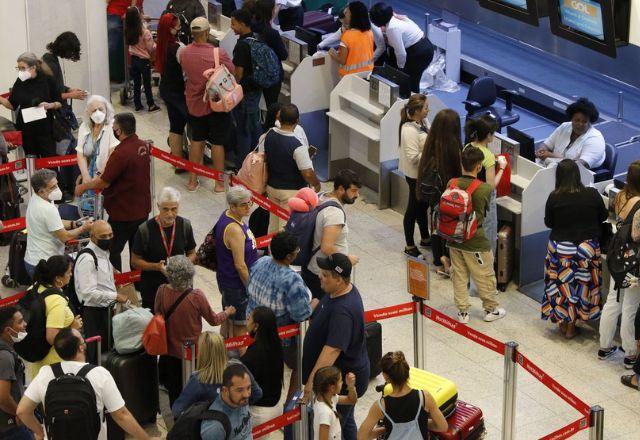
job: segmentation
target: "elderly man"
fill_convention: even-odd
[[[91,238],[89,244],[79,252],[74,265],[74,276],[75,290],[79,300],[83,305],[82,312],[85,336],[89,337],[97,335],[101,335],[103,351],[108,351],[108,334],[109,318],[108,307],[114,300],[123,303],[127,301],[127,297],[117,293],[114,280],[113,267],[109,259],[109,251],[113,237],[112,227],[105,220],[99,220],[94,223],[91,232]],[[88,357],[91,362],[96,362],[96,347],[92,344],[88,349]]]
[[[143,307],[153,310],[156,293],[159,286],[167,282],[165,264],[168,258],[175,255],[185,255],[194,263],[196,255],[195,249],[196,245],[191,224],[188,219],[178,216],[178,209],[181,196],[180,192],[172,187],[164,187],[157,196],[159,215],[145,222],[139,227],[133,242],[131,261],[132,266],[142,271],[140,289]]]
[[[30,180],[33,191],[33,195],[29,201],[26,214],[27,238],[27,246],[24,261],[26,270],[30,278],[33,278],[34,269],[40,260],[45,260],[54,255],[62,255],[64,251],[64,243],[69,240],[77,238],[82,233],[91,229],[92,221],[87,221],[80,225],[73,221],[62,220],[58,210],[53,202],[62,199],[62,192],[59,187],[55,172],[48,169],[40,169],[34,173]]]

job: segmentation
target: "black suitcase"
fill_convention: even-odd
[[[103,366],[111,373],[117,386],[121,393],[127,408],[141,425],[155,422],[159,411],[159,389],[157,357],[149,355],[144,351],[123,355],[111,350],[103,361]]]
[[[12,237],[9,250],[8,271],[8,277],[5,275],[2,279],[2,284],[6,287],[15,288],[21,285],[27,286],[32,283],[27,272],[24,263],[24,259],[26,251],[27,241],[27,235],[25,231],[17,231]]]
[[[105,414],[107,425],[107,440],[125,440],[125,433],[123,429],[114,421],[110,414]]]
[[[12,172],[7,174],[0,175],[0,220],[12,220],[21,216],[20,205],[22,201],[16,180]],[[14,233],[0,233],[0,246],[5,246],[10,244]],[[8,162],[7,156],[0,153],[0,165]],[[0,133],[0,138],[3,136]]]
[[[380,374],[382,372],[380,363],[382,356],[382,328],[380,323],[376,322],[365,324],[365,334],[367,350],[370,364],[370,379],[372,379]]]

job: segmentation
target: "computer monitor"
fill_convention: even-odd
[[[534,26],[539,26],[539,18],[547,15],[547,5],[546,0],[479,0],[480,6],[493,11],[510,17]]]
[[[399,70],[389,66],[385,64],[386,65],[380,66],[375,66],[372,73],[388,80],[398,85],[399,89],[399,97],[404,99],[409,98],[411,94],[411,90],[410,77],[409,75]]]
[[[519,130],[511,126],[507,126],[507,137],[515,141],[517,141],[520,145],[520,156],[529,160],[535,163],[535,142],[534,138]]]
[[[313,55],[317,50],[317,46],[322,40],[323,31],[312,28],[307,28],[296,26],[295,31],[295,38],[303,41],[307,43],[308,51],[308,55]]]

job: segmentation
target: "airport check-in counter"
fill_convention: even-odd
[[[207,13],[208,13],[208,19],[211,26],[210,33],[211,38],[214,44],[224,49],[231,58],[233,55],[233,50],[238,40],[238,37],[231,28],[231,19],[223,15],[221,4],[213,1],[209,1]]]

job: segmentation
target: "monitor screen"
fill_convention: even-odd
[[[303,41],[307,43],[308,49],[308,54],[313,55],[317,50],[317,46],[322,40],[323,32],[312,28],[304,28],[296,25],[295,34],[295,38]]]
[[[520,145],[520,156],[529,160],[532,162],[535,162],[535,142],[534,138],[515,128],[511,126],[507,126],[507,137],[519,143]]]
[[[479,0],[479,6],[524,22],[535,26],[539,26],[539,18],[548,15],[548,11],[547,0]]]
[[[587,0],[559,0],[560,23],[563,25],[601,41],[605,40],[603,22],[602,7],[599,1]]]
[[[388,80],[398,85],[399,89],[399,96],[402,98],[409,98],[411,94],[410,76],[403,72],[397,69],[391,67],[385,64],[384,66],[375,66],[372,73]]]
[[[506,4],[512,6],[525,10],[527,10],[528,7],[527,0],[500,0],[501,2]]]

